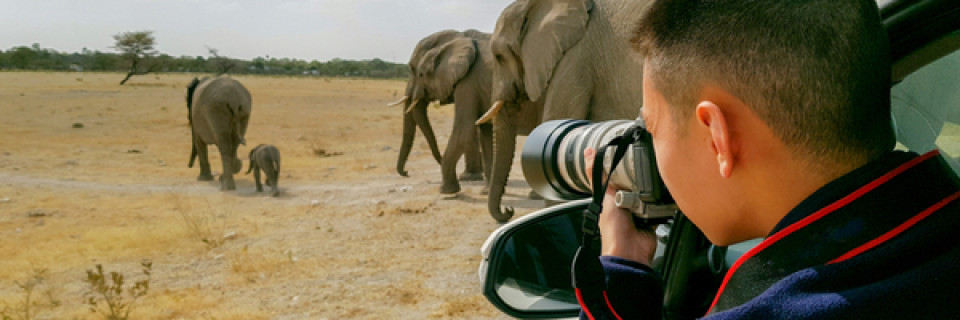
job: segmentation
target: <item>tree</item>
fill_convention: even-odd
[[[32,64],[37,55],[30,47],[21,46],[12,49],[8,54],[10,62],[15,68],[19,69],[24,70],[28,69]]]
[[[159,64],[155,63],[142,67],[145,62],[157,52],[154,48],[155,43],[155,39],[152,34],[152,31],[135,31],[131,32],[124,32],[113,36],[116,42],[114,48],[121,52],[121,58],[130,64],[129,70],[125,78],[121,81],[121,85],[125,84],[133,75],[143,75],[158,71]]]
[[[101,52],[97,49],[92,55],[90,59],[91,69],[96,70],[105,71],[113,69],[115,64],[115,56],[110,54]]]
[[[234,60],[227,57],[221,56],[218,53],[218,49],[207,46],[208,51],[212,57],[208,61],[212,62],[216,71],[216,76],[219,76],[229,72],[233,68],[236,66],[236,62]]]

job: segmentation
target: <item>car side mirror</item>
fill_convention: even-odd
[[[539,210],[524,216],[499,228],[488,237],[481,250],[483,258],[478,274],[484,283],[483,291],[488,300],[506,314],[518,318],[550,318],[577,317],[580,309],[571,280],[571,265],[581,237],[582,211],[590,204],[590,199],[582,199]]]

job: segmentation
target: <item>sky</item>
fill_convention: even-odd
[[[486,32],[492,32],[499,14],[512,0],[197,0],[3,0],[0,15],[0,50],[37,43],[42,47],[64,52],[79,52],[84,48],[112,53],[113,35],[127,31],[154,31],[157,51],[174,56],[209,56],[207,47],[216,48],[221,56],[244,59],[260,57],[292,58],[325,61],[335,58],[361,60],[377,58],[393,62],[406,63],[418,40],[434,32],[447,29],[475,29]]]

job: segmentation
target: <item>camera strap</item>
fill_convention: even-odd
[[[641,134],[649,134],[639,126],[633,126],[597,150],[592,171],[592,201],[583,213],[581,244],[576,253],[572,268],[572,280],[578,300],[585,315],[592,320],[608,320],[621,319],[610,304],[606,292],[606,281],[604,272],[599,259],[600,253],[599,241],[600,237],[598,219],[602,209],[602,202],[610,181],[610,177],[632,144],[640,139]],[[612,163],[608,174],[604,180],[603,170],[604,158],[608,147],[615,147]]]

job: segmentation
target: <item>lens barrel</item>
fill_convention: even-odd
[[[598,149],[636,123],[631,120],[619,120],[594,123],[582,120],[553,120],[542,123],[530,133],[524,145],[521,155],[521,163],[525,179],[534,191],[547,199],[556,200],[570,200],[591,197],[591,188],[585,166],[583,152],[588,147]],[[623,171],[627,174],[615,174],[610,183],[628,188],[635,183],[631,173],[634,169],[621,167],[617,172]],[[605,159],[604,168],[607,173],[610,166],[610,159]],[[624,160],[633,158],[631,153]]]

